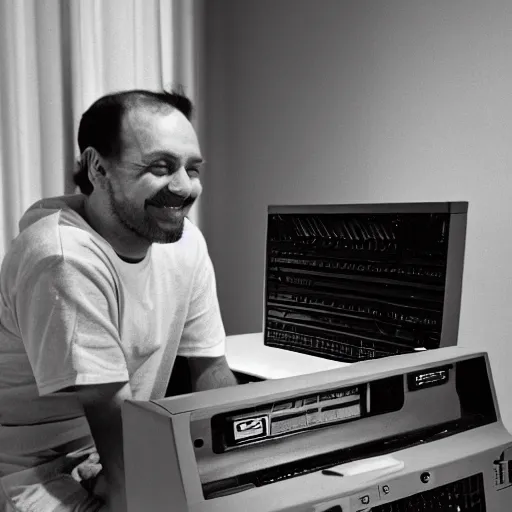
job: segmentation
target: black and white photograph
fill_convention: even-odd
[[[508,0],[0,0],[0,512],[512,512],[512,239],[512,2]]]

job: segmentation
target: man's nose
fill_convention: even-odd
[[[192,185],[191,180],[184,166],[172,174],[171,179],[168,186],[169,191],[176,195],[186,198],[190,196],[192,189]]]

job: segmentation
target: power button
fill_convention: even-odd
[[[374,505],[380,499],[378,486],[374,486],[376,487],[366,489],[355,495],[351,496],[350,501],[351,506],[350,510],[360,510],[362,506]]]

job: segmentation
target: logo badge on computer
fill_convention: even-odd
[[[268,436],[268,416],[256,416],[258,417],[247,418],[236,420],[234,420],[233,425],[234,441],[241,440],[257,437]]]

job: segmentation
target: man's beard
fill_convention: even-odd
[[[111,183],[108,183],[109,207],[110,212],[122,226],[139,237],[151,243],[158,243],[163,244],[174,243],[180,240],[183,234],[185,217],[183,211],[178,211],[174,217],[170,220],[172,227],[168,229],[164,229],[159,226],[155,218],[145,209],[137,210],[130,206],[116,201],[114,195]]]

